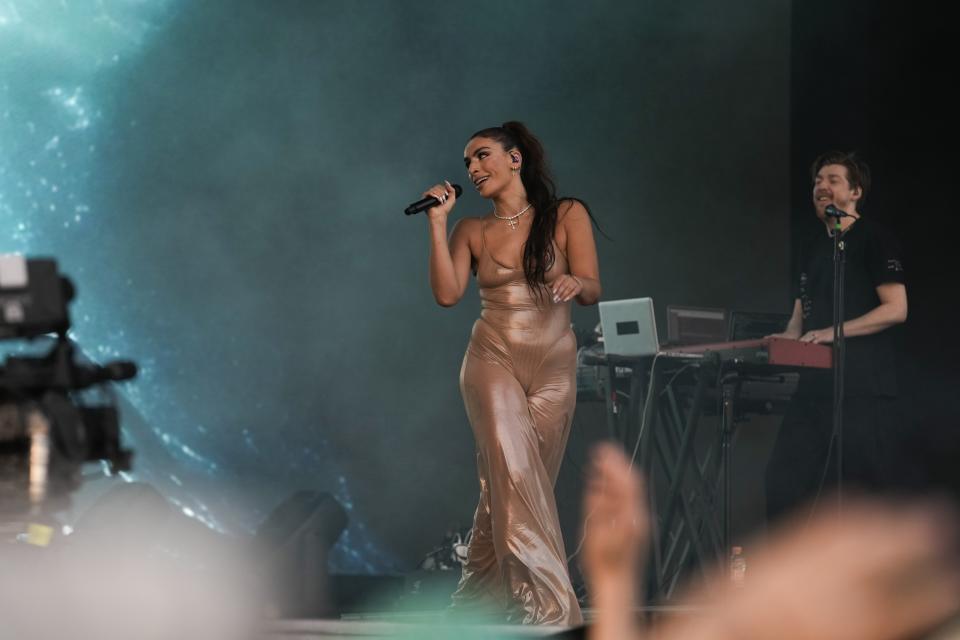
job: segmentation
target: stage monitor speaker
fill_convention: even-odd
[[[667,316],[667,345],[687,345],[717,343],[727,341],[727,337],[729,324],[727,311],[722,309],[668,305],[666,310]]]
[[[256,539],[268,572],[271,589],[271,614],[285,618],[310,618],[329,617],[335,614],[331,593],[327,563],[329,551],[347,525],[348,517],[345,508],[329,493],[303,490],[295,493],[274,509],[257,531]]]

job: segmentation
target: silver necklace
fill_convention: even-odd
[[[529,204],[513,216],[508,217],[500,216],[497,212],[495,206],[494,207],[493,214],[495,218],[506,221],[510,226],[514,230],[518,228],[518,224],[517,219],[525,213],[533,205],[530,202]]]

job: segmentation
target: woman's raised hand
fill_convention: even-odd
[[[427,214],[430,220],[446,220],[446,218],[454,206],[456,201],[456,194],[451,184],[445,180],[444,183],[435,185],[431,187],[423,193],[423,197],[434,197],[441,203],[427,210]]]

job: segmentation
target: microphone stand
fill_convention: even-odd
[[[833,422],[833,435],[836,439],[837,449],[837,485],[838,515],[842,515],[843,505],[843,416],[845,363],[844,304],[845,244],[841,237],[841,217],[852,217],[845,212],[832,206],[828,206],[825,213],[829,217],[835,220],[833,231],[834,246],[833,251]]]

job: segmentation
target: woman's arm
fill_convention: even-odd
[[[566,252],[569,262],[570,276],[562,276],[553,283],[553,290],[555,301],[564,302],[575,297],[580,305],[593,305],[599,300],[602,290],[599,275],[598,258],[592,228],[592,221],[585,208],[580,202],[573,200],[570,204],[562,203],[558,223],[562,227],[566,241]]]
[[[442,204],[427,211],[430,237],[429,278],[431,289],[438,304],[445,307],[453,306],[462,298],[468,282],[472,257],[470,246],[470,236],[478,227],[479,220],[474,218],[462,219],[456,223],[448,239],[447,234],[447,218],[455,203],[456,197],[448,182],[446,185],[438,185],[425,192],[424,196],[431,195],[435,197],[444,193],[448,196]]]

